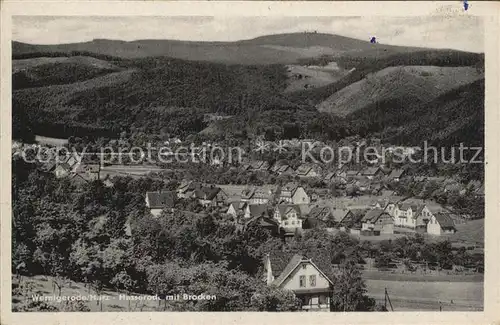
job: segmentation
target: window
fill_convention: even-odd
[[[288,225],[288,221],[285,221],[284,224],[287,225]]]
[[[306,276],[302,275],[301,275],[299,279],[299,286],[301,287],[305,287],[306,285]]]
[[[309,282],[311,287],[315,287],[316,285],[316,275],[310,275],[309,278]]]

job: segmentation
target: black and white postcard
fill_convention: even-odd
[[[498,320],[498,208],[499,38],[498,3],[474,2],[282,2],[30,2],[5,2],[2,11],[2,323],[146,323],[153,320],[170,323],[381,323],[418,323],[489,324]]]

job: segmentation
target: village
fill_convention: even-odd
[[[437,202],[436,198],[445,195],[483,199],[485,186],[478,180],[463,184],[451,178],[410,173],[404,166],[389,167],[379,162],[368,164],[322,165],[310,162],[289,164],[283,159],[271,161],[260,159],[248,158],[237,164],[227,164],[215,158],[204,164],[201,173],[210,174],[210,170],[224,170],[232,175],[245,175],[246,179],[273,179],[272,183],[243,184],[207,182],[202,179],[187,178],[184,171],[194,164],[174,165],[167,169],[164,165],[140,164],[101,164],[102,153],[84,153],[62,158],[60,162],[39,163],[39,170],[53,175],[59,179],[67,179],[76,184],[84,185],[94,181],[101,181],[105,187],[112,188],[117,177],[150,178],[169,184],[169,188],[144,192],[144,203],[153,218],[180,213],[198,215],[213,213],[224,217],[235,225],[236,232],[242,234],[252,227],[263,228],[285,243],[303,235],[311,229],[322,229],[333,235],[341,233],[359,240],[377,243],[388,242],[416,234],[424,236],[426,242],[436,242],[440,239],[452,241],[455,249],[460,247],[482,253],[484,245],[481,241],[461,232],[468,232],[467,224],[475,222],[480,216],[459,210],[450,205]],[[300,255],[283,252],[280,256],[267,256],[263,262],[265,282],[291,290],[302,300],[303,310],[314,309],[322,310],[330,308],[331,280],[322,273],[319,261]],[[357,264],[368,278],[379,279],[383,271],[399,274],[407,278],[418,272],[419,276],[441,279],[444,275],[437,264],[412,262],[402,259],[391,259],[384,263],[372,258],[363,258],[363,264]],[[452,274],[472,275],[482,271],[471,265],[464,267],[453,267]],[[409,184],[417,184],[423,195],[409,195],[404,191]],[[131,237],[135,226],[126,220],[126,234]],[[26,146],[15,144],[12,155],[21,155],[20,150]],[[172,180],[170,176],[180,174],[182,179]],[[290,272],[295,269],[303,271]]]

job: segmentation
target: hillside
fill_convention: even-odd
[[[407,99],[415,100],[421,103],[428,102],[452,89],[475,81],[479,79],[484,78],[484,74],[472,67],[447,67],[425,66],[402,66],[398,67],[389,67],[371,74],[359,81],[349,85],[335,93],[317,106],[318,110],[332,113],[336,115],[345,116],[362,109],[374,102],[383,101],[399,100],[402,105],[407,105],[411,102]]]
[[[302,61],[305,64],[324,64],[327,62],[334,61],[343,69],[350,69],[351,72],[337,81],[327,85],[313,89],[296,91],[289,94],[288,97],[293,102],[311,105],[317,105],[324,101],[335,93],[352,84],[362,80],[366,77],[381,70],[389,67],[404,66],[427,66],[450,67],[474,67],[480,70],[484,71],[484,54],[470,53],[451,50],[421,50],[423,51],[392,54],[387,56],[379,57],[370,56],[374,53],[368,50],[368,54],[363,56],[364,51],[359,51],[356,56],[348,55],[344,55],[337,58],[331,57],[323,57],[312,60]]]
[[[116,137],[122,132],[142,133],[152,136],[171,134],[184,137],[193,134],[223,138],[234,136],[245,138],[249,135],[265,135],[269,138],[298,137],[336,140],[353,134],[382,136],[385,140],[400,143],[411,143],[421,135],[429,139],[457,142],[461,139],[482,141],[483,134],[476,128],[484,113],[471,107],[484,102],[484,92],[476,81],[484,75],[484,55],[450,50],[435,50],[381,45],[340,36],[316,33],[297,33],[267,36],[236,42],[190,42],[165,40],[125,41],[96,40],[84,43],[53,45],[35,45],[13,42],[13,133],[15,138],[32,139],[34,135],[65,138],[70,136],[91,137]],[[209,124],[204,120],[204,113],[219,113],[234,117]],[[467,91],[472,92],[473,96],[457,100]],[[470,89],[457,87],[471,85]]]
[[[13,89],[13,107],[14,125],[22,127],[25,133],[29,129],[36,134],[57,137],[67,137],[71,135],[116,135],[121,130],[129,130],[133,128],[157,135],[162,128],[169,126],[186,134],[200,131],[203,112],[221,112],[229,114],[239,114],[252,110],[262,110],[274,108],[288,108],[297,106],[283,99],[280,95],[286,87],[286,72],[283,66],[270,65],[264,66],[245,66],[195,62],[163,58],[148,58],[114,62],[121,71],[90,79],[85,75],[80,75],[82,80],[71,80],[65,84],[55,85],[43,78],[39,83],[47,83],[43,86]],[[189,121],[189,126],[173,118],[170,108],[186,108],[183,120]],[[25,73],[32,74],[29,68]],[[40,65],[32,69],[40,69]]]
[[[370,135],[378,135],[385,141],[396,144],[415,145],[422,145],[423,140],[440,145],[458,145],[461,141],[468,145],[482,146],[484,142],[484,78],[451,90],[428,102],[419,102],[417,98],[408,98],[404,101],[396,100],[378,101],[348,116],[346,123],[351,126],[351,131],[362,136]]]
[[[75,56],[73,57],[45,57],[17,60],[13,60],[13,72],[12,76],[13,88],[17,89],[53,85],[71,83],[95,78],[110,73],[123,70],[110,62],[90,57],[82,56]]]
[[[372,44],[366,41],[336,35],[316,33],[293,33],[285,34],[264,36],[253,39],[233,42],[200,42],[169,40],[140,40],[128,42],[124,41],[101,39],[96,39],[92,41],[79,43],[51,45],[39,45],[29,44],[13,41],[12,46],[13,58],[17,59],[38,56],[45,56],[51,53],[60,53],[57,55],[70,55],[74,52],[89,52],[98,55],[112,56],[127,59],[164,56],[195,61],[204,61],[234,64],[292,64],[302,59],[327,55],[338,55],[346,52],[357,53],[370,50],[374,53],[396,53],[418,50],[416,48],[393,46],[378,44]]]

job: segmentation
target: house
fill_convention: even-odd
[[[372,209],[376,208],[385,210],[388,206],[390,203],[388,199],[380,199],[382,200],[377,200],[372,203],[371,206]]]
[[[60,178],[65,177],[69,175],[71,171],[71,167],[66,163],[62,163],[55,166],[51,166],[49,167],[54,173],[57,178]]]
[[[391,171],[391,172],[387,178],[390,181],[400,182],[398,181],[404,176],[405,172],[403,169],[395,169]]]
[[[247,188],[242,191],[241,197],[241,201],[247,202],[250,204],[265,204],[269,202],[270,198],[270,196],[265,194],[264,192],[260,191],[255,188]]]
[[[177,194],[178,198],[189,198],[193,196],[194,191],[199,189],[202,187],[201,183],[192,181],[182,181],[180,185],[177,189]]]
[[[295,204],[278,204],[275,209],[273,217],[277,220],[280,225],[285,231],[289,232],[293,232],[296,228],[302,229],[302,223],[304,218],[301,212],[300,206]]]
[[[335,221],[332,214],[330,207],[324,207],[316,206],[311,209],[308,214],[308,217],[304,220],[303,225],[303,229],[321,228],[334,227]]]
[[[286,165],[282,165],[277,169],[276,173],[279,175],[291,175],[295,172],[294,171],[289,165],[285,164]]]
[[[266,161],[258,160],[250,163],[250,166],[252,170],[257,170],[266,171],[270,169],[270,164]]]
[[[328,277],[312,260],[300,255],[296,254],[291,257],[287,264],[281,263],[280,259],[274,258],[267,254],[264,259],[264,279],[268,285],[276,286],[282,289],[291,291],[302,301],[302,310],[321,310],[330,311],[333,291],[333,283]]]
[[[92,181],[97,180],[101,177],[99,176],[100,172],[100,165],[98,164],[77,164],[74,173],[81,178],[87,182],[91,182]]]
[[[164,209],[168,210],[173,211],[177,198],[176,192],[172,191],[159,191],[157,192],[146,192],[145,200],[146,202],[146,207],[150,209],[151,214],[156,217],[159,216]]]
[[[251,169],[251,165],[249,164],[241,164],[239,169],[241,170],[239,171],[247,171]]]
[[[432,215],[432,213],[425,204],[417,204],[410,202],[404,202],[402,203],[396,204],[393,210],[392,215],[394,218],[394,225],[396,226],[410,228],[418,230],[426,231],[427,223],[430,219]]]
[[[429,221],[427,224],[427,233],[438,236],[444,234],[452,234],[456,232],[455,224],[454,224],[453,220],[449,214],[445,212],[437,212],[431,216]]]
[[[278,236],[279,234],[279,223],[275,220],[274,219],[267,216],[261,215],[262,216],[253,217],[244,224],[243,231],[244,231],[250,227],[253,226],[257,226],[264,229],[269,230],[273,236]]]
[[[341,230],[348,232],[352,234],[360,234],[362,226],[362,219],[366,213],[366,209],[349,209],[345,216],[341,220],[339,224]],[[343,211],[337,216],[340,217],[345,212]]]
[[[413,179],[413,181],[418,183],[423,182],[425,182],[429,179],[425,176],[414,176]]]
[[[348,169],[345,173],[345,177],[353,177],[359,175],[359,170],[353,169]]]
[[[293,182],[289,182],[284,186],[280,189],[278,202],[282,203],[297,204],[309,204],[311,201],[309,196],[303,187]]]
[[[307,164],[303,164],[298,167],[296,171],[296,175],[301,178],[307,178],[318,177],[319,175],[315,169],[311,165]]]
[[[202,206],[220,206],[224,205],[228,197],[226,193],[219,187],[216,187],[212,185],[210,186],[205,186],[198,189],[193,192],[193,198],[197,199]]]
[[[226,213],[227,214],[231,215],[236,218],[237,217],[244,214],[245,209],[248,204],[247,202],[241,201],[235,201],[230,203],[228,209]]]
[[[366,232],[376,234],[394,234],[394,223],[393,219],[384,209],[378,208],[369,209],[361,220],[362,224],[361,230],[364,235]]]
[[[244,209],[244,217],[245,219],[249,219],[263,216],[268,217],[269,217],[268,212],[268,205],[266,204],[247,204]]]
[[[324,182],[329,183],[334,183],[335,181],[336,174],[335,172],[331,172],[327,174],[323,179]]]
[[[359,192],[364,193],[369,192],[371,189],[371,181],[370,179],[366,177],[367,178],[362,178],[355,180],[354,185],[358,187]]]
[[[370,180],[382,174],[382,173],[379,167],[366,167],[360,174]]]

